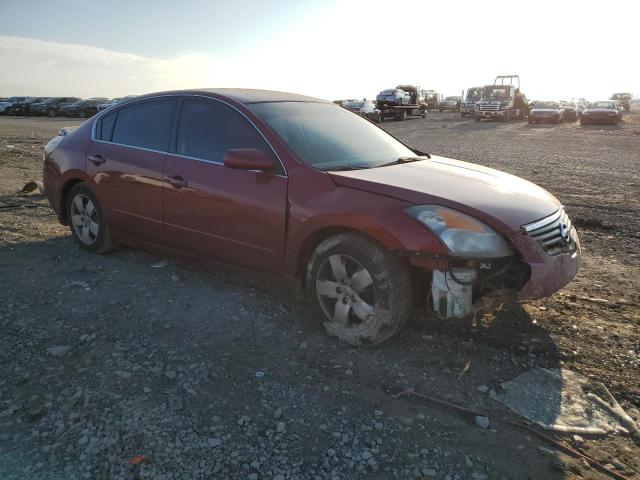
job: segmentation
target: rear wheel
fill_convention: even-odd
[[[377,344],[389,338],[399,331],[408,319],[411,309],[412,290],[408,269],[399,259],[364,236],[353,233],[344,233],[331,237],[320,244],[313,253],[307,265],[306,282],[309,298],[322,321],[327,332],[347,344],[357,346],[368,346]]]
[[[78,244],[85,250],[95,253],[107,253],[115,248],[110,236],[106,220],[102,209],[96,197],[89,187],[85,183],[80,183],[73,187],[68,197],[67,211],[71,233]]]

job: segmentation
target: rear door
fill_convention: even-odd
[[[284,249],[287,188],[287,179],[276,155],[256,128],[238,110],[220,101],[191,96],[182,100],[176,133],[175,152],[168,156],[165,166],[165,187],[163,191],[164,219],[166,232],[172,248],[200,257],[269,274],[280,274]],[[222,164],[225,150],[236,148],[257,148],[272,156],[279,167],[274,173],[230,169]]]
[[[170,144],[172,125],[177,100],[173,98],[165,98],[138,102],[126,106],[101,117],[96,123],[93,142],[87,156],[86,169],[95,181],[99,198],[107,212],[108,221],[115,234],[154,245],[162,244],[162,193],[164,164]]]

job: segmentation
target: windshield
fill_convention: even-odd
[[[612,109],[616,108],[613,102],[601,101],[597,101],[599,102],[590,102],[587,108],[596,109]]]
[[[533,105],[535,109],[556,109],[560,108],[560,107],[559,103],[553,102],[537,102]]]
[[[82,106],[88,103],[88,101],[86,100],[79,100],[75,102],[70,106]]]
[[[266,102],[246,105],[270,127],[302,162],[321,170],[336,170],[342,168],[370,168],[394,161],[401,157],[415,157],[415,153],[385,132],[361,117],[330,103],[298,102]]]
[[[484,99],[508,99],[510,96],[510,90],[508,87],[494,86],[487,86],[484,90]]]
[[[50,104],[56,102],[58,99],[55,97],[51,97],[46,99],[41,103],[47,104]]]
[[[467,92],[467,99],[470,100],[476,100],[481,99],[482,95],[482,90],[481,88],[478,88],[474,89],[469,89]]]
[[[364,102],[360,101],[361,102],[347,102],[345,105],[345,107],[350,108],[362,108],[365,106]]]
[[[446,97],[445,100],[446,101],[452,101],[457,102],[459,98],[460,97],[451,96],[450,97]]]

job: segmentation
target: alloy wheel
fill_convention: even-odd
[[[373,319],[376,313],[376,293],[373,279],[368,270],[352,257],[341,254],[335,254],[326,258],[319,268],[315,280],[316,294],[320,305],[328,320],[342,328],[355,329],[366,326],[367,322]]]
[[[80,240],[87,245],[91,245],[96,242],[99,232],[99,221],[97,211],[93,202],[88,196],[81,194],[77,194],[74,198],[71,204],[71,220],[75,233]]]

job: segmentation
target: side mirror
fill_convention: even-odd
[[[229,168],[245,170],[272,171],[275,166],[274,160],[268,155],[261,150],[248,148],[249,149],[231,149],[224,152],[223,159],[224,165]]]

